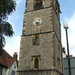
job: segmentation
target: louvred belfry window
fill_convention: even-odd
[[[35,11],[36,10],[43,8],[43,1],[41,0],[35,0],[34,7]]]

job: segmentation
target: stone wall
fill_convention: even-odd
[[[60,72],[54,69],[55,70],[51,69],[52,70],[48,69],[50,70],[35,70],[23,71],[19,71],[17,75],[62,75]]]
[[[32,61],[32,56],[35,56],[40,55],[40,60],[41,58],[40,63],[40,69],[49,69],[53,68],[53,62],[54,64],[53,57],[54,59],[53,55],[54,53],[53,52],[54,48],[53,44],[54,46],[53,41],[54,43],[53,37],[53,33],[55,32],[51,33],[40,34],[40,44],[38,45],[33,45],[32,35],[28,36],[22,36],[21,39],[22,37],[21,42],[20,55],[19,66],[19,70],[30,70],[32,65],[31,63]]]
[[[26,5],[26,11],[30,11],[34,10],[34,1],[36,0],[27,0]],[[48,7],[52,5],[52,0],[42,0],[43,2],[43,8],[44,8]]]
[[[34,74],[39,75],[61,75],[62,71],[62,66],[60,65],[62,65],[61,61],[62,63],[61,51],[62,47],[61,49],[61,38],[60,19],[58,15],[56,14],[55,5],[57,0],[43,0],[43,8],[38,10],[34,10],[34,1],[32,0],[27,0],[26,8],[26,12],[24,14],[23,32],[21,38],[20,54],[19,64],[18,71],[19,74],[17,75],[36,75]],[[33,60],[35,59],[36,56],[39,60],[39,70],[35,68],[34,69],[34,64],[35,64]],[[33,39],[37,34],[39,37],[39,43],[38,45],[34,45],[33,43]],[[36,18],[41,18],[42,22],[40,25],[34,25],[33,22]],[[60,60],[60,64],[58,63],[58,59]],[[46,70],[51,70],[49,71],[45,71]],[[40,71],[40,70],[44,70],[44,71]],[[59,69],[57,68],[60,67]]]
[[[24,33],[25,35],[34,34],[38,33],[49,32],[53,30],[53,27],[52,22],[53,18],[52,15],[53,17],[52,12],[52,7],[50,8],[44,9],[30,12],[26,12],[25,14],[25,18],[26,20],[25,21],[23,30],[26,31]],[[34,25],[33,22],[36,18],[41,18],[42,22],[39,26]],[[36,29],[40,31],[34,32],[34,31]]]

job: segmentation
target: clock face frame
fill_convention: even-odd
[[[33,24],[36,25],[40,25],[42,23],[42,19],[40,18],[36,18],[35,20],[34,18]]]

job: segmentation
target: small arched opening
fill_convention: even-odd
[[[38,58],[36,58],[35,61],[35,68],[38,68]]]

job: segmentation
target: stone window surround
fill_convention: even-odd
[[[31,69],[35,70],[40,69],[40,62],[41,58],[40,60],[40,55],[34,55],[36,56],[32,56],[32,60],[30,61],[32,61],[31,65]],[[35,61],[37,57],[38,61],[38,68],[35,68]]]
[[[39,45],[40,43],[40,34],[36,35],[32,35],[32,36],[33,42],[32,40],[33,44],[34,45]],[[39,44],[35,44],[35,40],[37,36],[39,40],[38,43],[39,41]]]

